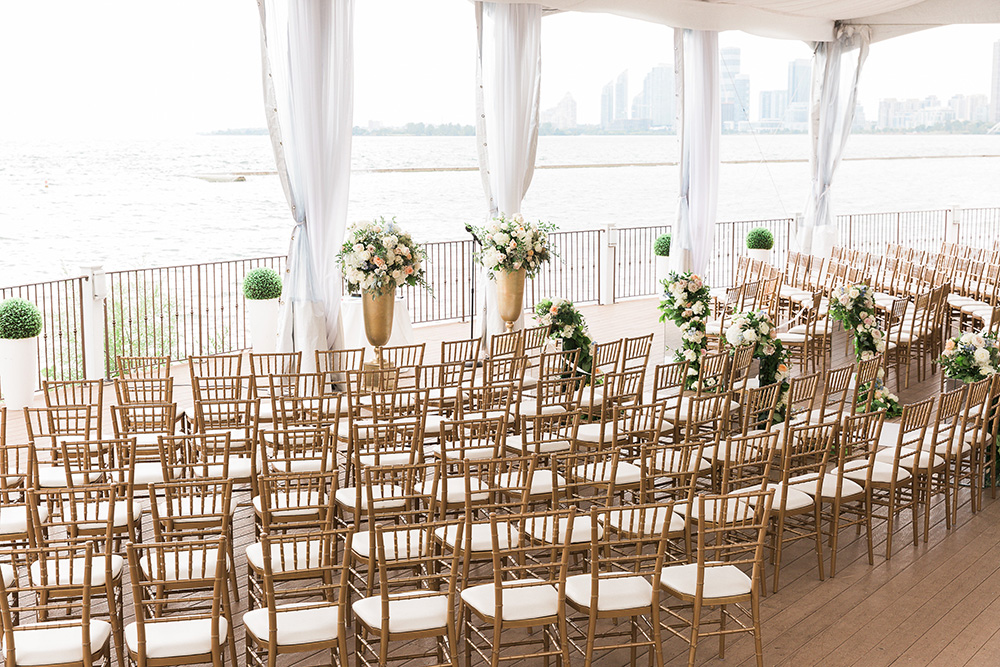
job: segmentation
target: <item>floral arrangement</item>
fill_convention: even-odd
[[[593,365],[592,348],[593,342],[584,318],[571,301],[555,298],[557,299],[545,299],[537,303],[535,307],[535,319],[539,325],[549,327],[548,335],[551,339],[561,341],[563,350],[569,350],[580,349],[578,368],[586,375],[588,384]]]
[[[976,382],[994,374],[1000,369],[1000,350],[995,336],[967,332],[946,341],[943,352],[938,362],[942,367],[946,376],[967,383]]]
[[[774,240],[772,232],[765,228],[761,227],[757,227],[750,230],[746,237],[746,245],[748,249],[769,250],[773,248]]]
[[[689,362],[687,384],[688,389],[695,385],[700,369],[700,358],[709,344],[705,333],[710,301],[709,288],[699,276],[689,272],[681,274],[672,271],[668,278],[662,281],[665,289],[664,296],[658,307],[661,313],[660,322],[671,320],[681,329],[682,348],[675,352],[675,360]]]
[[[43,320],[40,312],[36,306],[27,300],[16,298],[11,298],[0,303],[0,339],[21,339],[32,338],[39,335],[43,327]]]
[[[781,341],[777,339],[777,329],[765,310],[743,312],[733,318],[731,324],[724,333],[726,342],[732,351],[743,345],[751,344],[755,345],[753,357],[760,360],[759,379],[760,387],[780,382],[781,386],[776,413],[776,421],[783,421],[789,381],[788,354]]]
[[[251,300],[268,300],[281,297],[282,281],[275,270],[265,267],[261,267],[249,271],[244,278],[243,287],[244,298]]]
[[[851,333],[856,357],[860,361],[866,361],[886,351],[886,334],[878,327],[875,315],[875,306],[871,288],[863,283],[851,286],[843,285],[833,290],[830,296],[829,316],[842,324],[845,330]],[[902,413],[897,397],[886,388],[882,379],[884,372],[880,367],[877,380],[872,405],[873,410],[885,409],[887,417],[896,417]]]
[[[549,233],[555,230],[555,226],[546,222],[527,222],[519,212],[508,219],[502,213],[483,227],[471,227],[472,232],[482,246],[475,259],[486,268],[491,279],[496,271],[515,271],[524,268],[528,278],[534,277],[541,265],[549,260],[552,255],[548,237]]]
[[[357,222],[348,228],[341,250],[337,255],[340,269],[346,280],[349,293],[355,294],[361,291],[382,295],[393,291],[402,285],[427,287],[423,268],[424,252],[396,223],[394,218],[388,221],[381,217],[377,220]]]

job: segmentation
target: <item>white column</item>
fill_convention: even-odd
[[[600,272],[599,304],[604,305],[615,303],[615,255],[617,248],[619,232],[613,223],[609,223],[601,232],[600,237],[599,274]]]
[[[81,267],[83,274],[83,298],[82,309],[83,313],[82,330],[84,349],[85,378],[89,380],[105,378],[106,351],[104,306],[107,295],[107,281],[102,265],[88,265]]]

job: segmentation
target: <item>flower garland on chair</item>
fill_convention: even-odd
[[[841,285],[830,294],[829,316],[844,326],[845,331],[851,332],[857,361],[866,361],[886,351],[886,334],[877,325],[875,314],[875,305],[871,288],[863,283],[851,286]],[[884,371],[880,368],[875,383],[875,391],[871,408],[875,410],[885,409],[887,417],[897,417],[903,413],[897,397],[888,390],[883,381]]]
[[[781,341],[777,339],[777,332],[775,326],[765,310],[751,310],[736,315],[725,332],[725,339],[731,353],[741,345],[754,344],[753,358],[760,360],[759,379],[759,386],[765,386],[781,382],[776,418],[780,421],[784,421],[784,407],[789,387],[788,353]]]
[[[535,307],[535,319],[539,325],[548,326],[548,335],[551,339],[561,341],[562,349],[568,351],[579,349],[580,355],[577,368],[585,374],[587,385],[590,382],[593,362],[592,351],[593,342],[584,318],[571,301],[556,298],[554,299],[545,299],[537,303]]]
[[[661,322],[669,320],[673,322],[680,328],[682,345],[680,350],[675,351],[675,360],[689,362],[686,388],[694,387],[699,374],[701,357],[709,342],[705,333],[710,300],[709,288],[699,276],[690,272],[683,273],[671,272],[663,284],[665,289],[664,296],[658,306]]]

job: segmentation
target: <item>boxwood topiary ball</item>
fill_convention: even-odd
[[[773,248],[774,241],[773,234],[767,229],[762,227],[758,227],[750,230],[746,237],[746,245],[748,249],[761,250],[769,250]]]
[[[655,256],[669,256],[671,243],[671,234],[661,234],[654,242],[653,250]]]
[[[43,321],[41,314],[36,306],[30,302],[20,298],[11,298],[0,303],[0,339],[22,339],[35,337],[42,331]]]
[[[266,300],[279,298],[282,290],[282,282],[277,272],[269,268],[257,268],[247,273],[244,279],[243,290],[245,298],[252,300]]]

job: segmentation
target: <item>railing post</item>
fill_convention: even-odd
[[[82,315],[83,346],[85,379],[104,379],[106,364],[104,305],[107,294],[107,280],[102,265],[81,266],[83,273]]]
[[[945,236],[945,243],[949,243],[949,238],[954,238],[952,242],[958,244],[960,241],[962,210],[961,206],[952,206],[950,213],[950,223],[946,223]],[[947,212],[946,219],[947,221]]]
[[[618,242],[618,230],[613,223],[608,223],[600,233],[599,268],[600,283],[599,288],[599,304],[604,305],[613,304],[615,300],[614,288],[615,282],[614,252]]]

